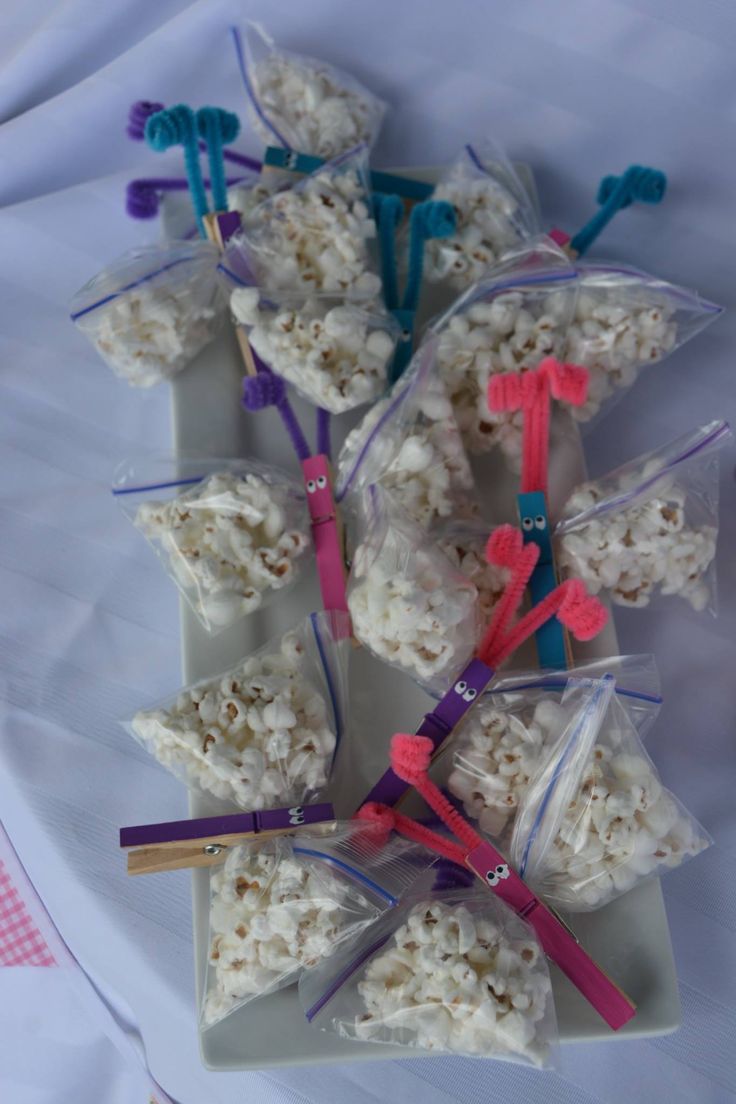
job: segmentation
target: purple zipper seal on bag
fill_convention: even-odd
[[[494,677],[495,671],[480,660],[474,658],[466,666],[433,710],[424,717],[415,734],[427,737],[431,740],[436,751],[460,722]],[[410,787],[391,769],[387,769],[358,807],[372,801],[393,807]]]
[[[712,446],[724,443],[731,434],[730,424],[726,421],[718,421],[709,432],[684,451],[662,465],[660,470],[634,487],[617,494],[613,494],[590,507],[574,517],[560,521],[554,531],[554,536],[561,536],[574,529],[589,522],[599,516],[625,507],[653,488],[667,475],[674,471],[681,464],[686,462]]]

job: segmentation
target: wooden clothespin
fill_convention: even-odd
[[[309,805],[249,813],[242,813],[178,821],[126,827],[120,829],[120,847],[128,850],[127,873],[131,875],[154,873],[179,869],[209,866],[223,861],[227,850],[257,836],[266,837],[287,833],[303,826],[321,825],[328,831],[335,823],[334,808],[329,802]]]

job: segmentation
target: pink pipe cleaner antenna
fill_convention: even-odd
[[[588,372],[585,367],[560,362],[549,356],[542,361],[537,369],[521,373],[506,373],[492,377],[489,383],[488,401],[491,412],[501,412],[521,410],[523,415],[523,446],[521,492],[547,491],[550,409],[550,396],[575,406],[583,405],[587,398]]]

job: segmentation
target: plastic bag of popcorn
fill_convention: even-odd
[[[551,982],[546,960],[533,929],[494,894],[480,885],[417,897],[412,893],[400,907],[383,916],[337,955],[301,976],[299,997],[308,1021],[341,1037],[425,1051],[500,1059],[538,1066],[549,1065],[557,1033]]]
[[[505,253],[540,233],[539,216],[535,201],[501,150],[490,139],[472,145],[467,143],[460,154],[441,176],[431,198],[452,203],[456,218],[456,231],[452,236],[427,242],[424,269],[427,280],[431,282],[443,281],[455,290],[464,290],[476,282],[497,265]]]
[[[654,597],[681,596],[697,611],[716,609],[715,553],[718,530],[718,451],[733,439],[728,423],[716,420],[622,466],[598,480],[583,483],[569,496],[554,534],[561,571],[580,577],[594,594],[604,589],[615,604],[636,608],[648,606]]]
[[[409,368],[385,398],[368,411],[361,422],[346,438],[338,459],[336,483],[336,499],[357,501],[370,486],[377,484],[389,492],[408,514],[427,530],[450,519],[477,517],[479,510],[473,476],[443,383],[436,369],[435,344],[429,339],[415,355]]]
[[[360,516],[359,535],[348,580],[347,597],[355,637],[377,657],[409,673],[425,688],[443,693],[450,680],[472,656],[481,629],[476,587],[462,571],[458,570],[418,525],[401,510],[386,492],[374,487],[366,496]]]
[[[304,972],[315,968],[397,903],[404,892],[431,861],[430,852],[398,838],[386,841],[362,821],[339,823],[330,834],[299,831],[291,835],[250,842],[230,851],[223,866],[210,868],[209,952],[201,1015],[202,1026],[208,1028],[252,1000],[294,983]]]
[[[711,844],[708,834],[663,785],[619,696],[615,695],[615,680],[609,675],[599,680],[570,680],[561,701],[557,738],[546,747],[530,777],[516,811],[508,852],[513,867],[548,904],[569,911],[589,911],[600,907],[649,878],[676,867]]]
[[[243,328],[253,350],[264,363],[293,386],[307,401],[334,414],[340,414],[377,399],[385,390],[389,370],[399,336],[398,325],[391,315],[378,305],[368,307],[325,296],[300,297],[262,293],[254,287],[234,287],[230,300],[233,317]]]
[[[176,375],[216,336],[226,316],[226,298],[217,278],[218,250],[206,241],[170,241],[165,243],[134,248],[114,261],[89,281],[75,294],[70,305],[71,318],[116,374],[133,386],[150,387]]]
[[[366,147],[360,146],[332,160],[255,207],[240,231],[228,239],[222,264],[241,281],[269,292],[291,292],[303,295],[322,294],[354,300],[375,300],[381,291],[376,242],[376,227],[371,207]]]
[[[311,547],[311,533],[304,488],[283,471],[252,459],[236,460],[183,458],[121,465],[112,490],[128,517],[148,540],[188,604],[208,632],[216,634],[282,592],[297,579],[304,553]]]
[[[513,672],[496,681],[488,688],[475,708],[456,729],[442,754],[436,760],[436,770],[451,794],[461,802],[466,814],[478,822],[480,828],[503,847],[507,847],[516,814],[530,781],[550,746],[558,737],[567,715],[560,703],[571,679],[598,678],[610,672],[616,679],[615,692],[642,739],[656,718],[662,703],[658,674],[653,656],[609,657],[578,666],[568,671],[548,672]]]
[[[325,793],[329,781],[347,769],[346,734],[348,723],[348,663],[351,649],[349,617],[334,611],[311,614],[293,629],[271,641],[227,671],[185,687],[167,699],[137,713],[125,727],[155,759],[192,788],[232,802],[247,811],[306,805]]]
[[[248,113],[253,128],[267,146],[278,146],[325,159],[330,159],[362,143],[369,147],[375,142],[387,105],[349,74],[326,62],[280,48],[259,24],[250,21],[242,32],[235,30],[236,48],[247,95]]]

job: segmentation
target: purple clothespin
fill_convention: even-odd
[[[334,808],[329,802],[249,813],[241,813],[178,821],[126,827],[120,829],[120,847],[129,849],[127,871],[129,875],[152,873],[183,868],[207,866],[222,862],[229,847],[236,846],[255,836],[268,836],[290,832],[301,826],[322,824],[328,829],[335,821]]]

